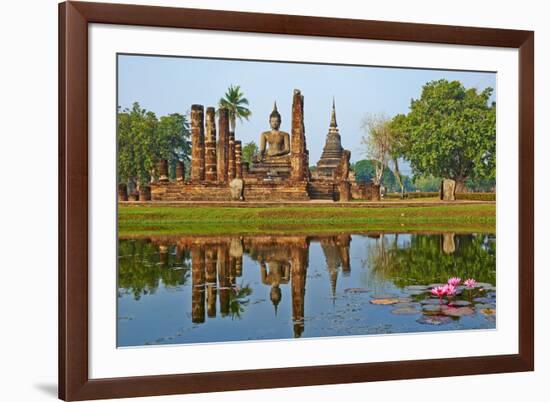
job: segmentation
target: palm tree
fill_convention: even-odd
[[[231,84],[229,87],[223,98],[220,98],[218,108],[226,108],[229,112],[230,130],[234,132],[236,125],[236,120],[243,121],[243,119],[248,120],[252,113],[247,107],[249,103],[247,99],[243,97],[240,86]]]

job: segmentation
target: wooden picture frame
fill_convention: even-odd
[[[66,2],[59,5],[59,398],[66,400],[77,400],[206,392],[420,378],[527,371],[534,370],[534,32],[527,31],[327,18],[270,14],[96,3]],[[319,366],[101,379],[90,379],[88,373],[88,257],[88,26],[93,23],[214,30],[413,42],[519,48],[519,262],[519,354],[507,355]]]

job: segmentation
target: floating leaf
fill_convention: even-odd
[[[404,288],[407,291],[426,291],[428,288],[428,286],[424,285],[409,285]]]
[[[428,298],[430,299],[425,299],[420,301],[421,304],[434,305],[446,304],[444,300],[442,301],[441,301],[437,298]]]
[[[391,312],[394,314],[402,315],[419,314],[420,310],[418,309],[416,304],[410,303],[400,303],[395,305],[395,307]]]
[[[367,293],[369,290],[366,288],[348,288],[344,290],[346,291],[344,292],[349,293],[356,294],[363,293]]]
[[[471,305],[472,304],[468,301],[464,300],[454,300],[448,304],[450,305],[448,306],[462,307]]]
[[[415,321],[421,324],[432,325],[438,325],[447,324],[451,322],[452,322],[452,318],[445,316],[436,315],[432,316],[424,316]]]
[[[399,296],[399,295],[391,293],[387,293],[385,294],[377,294],[370,296],[374,299],[385,299],[398,298]]]
[[[494,303],[494,298],[484,297],[479,297],[472,300],[475,301],[473,302],[486,304],[490,303]]]
[[[474,314],[474,310],[472,308],[468,307],[449,307],[447,308],[442,310],[442,313],[449,316],[458,317],[470,315]]]
[[[374,299],[370,301],[371,304],[380,305],[390,305],[400,303],[399,299],[397,298],[380,298],[378,299]]]

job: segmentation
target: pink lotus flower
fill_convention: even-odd
[[[469,289],[473,289],[477,283],[475,279],[470,278],[464,281],[464,285]]]
[[[448,284],[453,286],[454,287],[458,286],[460,284],[461,280],[461,278],[457,277],[453,277],[449,279],[448,280]]]
[[[446,290],[447,285],[443,286],[438,286],[431,289],[431,293],[439,298],[441,304],[441,302],[442,296],[446,295],[447,289]]]
[[[455,295],[457,290],[455,285],[449,284],[446,285],[442,287],[444,291],[447,296],[451,296]]]

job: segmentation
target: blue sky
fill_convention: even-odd
[[[275,100],[282,118],[281,129],[290,133],[290,115],[293,89],[299,88],[304,96],[305,124],[307,143],[310,153],[310,165],[315,164],[320,157],[328,129],[333,95],[336,103],[337,119],[343,146],[352,152],[352,161],[364,159],[364,147],[361,143],[361,120],[369,113],[384,113],[390,116],[400,113],[407,113],[411,99],[419,98],[423,84],[436,79],[459,80],[467,87],[485,88],[489,86],[496,89],[496,73],[412,69],[360,66],[351,66],[250,61],[131,55],[119,55],[118,66],[118,104],[124,108],[136,101],[143,107],[154,112],[159,116],[177,112],[187,114],[192,104],[202,104],[206,106],[216,106],[230,84],[239,84],[249,102],[252,115],[249,120],[237,124],[236,137],[244,143],[251,141],[258,143],[259,133],[269,129],[268,118]]]

